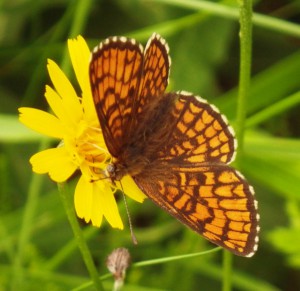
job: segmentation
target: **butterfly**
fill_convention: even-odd
[[[193,230],[202,235],[211,242],[241,256],[252,256],[257,250],[259,228],[258,224],[259,216],[253,188],[239,172],[228,165],[234,158],[237,145],[232,127],[218,109],[200,97],[184,91],[165,93],[168,84],[170,63],[169,48],[165,40],[155,32],[147,43],[145,50],[136,40],[124,37],[110,37],[101,42],[92,52],[89,71],[93,99],[107,148],[113,159],[106,169],[112,182],[120,181],[125,175],[130,175],[141,190],[157,205]]]

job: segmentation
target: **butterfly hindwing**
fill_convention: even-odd
[[[247,256],[252,256],[255,252],[257,248],[258,218],[256,202],[254,198],[254,193],[252,188],[239,172],[226,165],[213,165],[202,166],[198,164],[174,165],[169,163],[166,165],[161,165],[168,173],[161,180],[151,176],[151,172],[147,173],[147,177],[143,174],[133,177],[137,184],[149,198],[153,200],[156,204],[183,223],[212,242],[229,250],[238,255]]]

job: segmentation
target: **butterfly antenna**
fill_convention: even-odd
[[[122,193],[123,197],[126,210],[128,218],[129,225],[130,229],[131,237],[134,244],[137,245],[138,243],[137,239],[133,231],[132,223],[129,211],[127,202],[126,197],[124,193],[123,187],[121,182],[120,180],[120,184],[122,189]]]

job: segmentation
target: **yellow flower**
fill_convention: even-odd
[[[82,172],[75,190],[74,202],[77,215],[87,222],[91,221],[94,226],[100,226],[104,216],[113,228],[123,229],[123,224],[119,214],[114,195],[118,187],[111,185],[110,179],[105,175],[105,170],[111,158],[105,144],[94,106],[91,92],[88,72],[90,55],[89,49],[84,39],[80,36],[68,41],[69,52],[74,71],[83,95],[79,97],[69,80],[55,62],[48,60],[48,70],[54,89],[47,85],[45,95],[47,101],[54,114],[32,108],[19,108],[20,115],[19,120],[28,127],[47,136],[61,140],[57,147],[42,151],[32,156],[30,162],[35,173],[43,174],[48,173],[51,179],[56,182],[64,182],[78,169]],[[121,182],[126,195],[139,202],[143,202],[145,195],[139,189],[131,178],[128,176],[123,178]]]

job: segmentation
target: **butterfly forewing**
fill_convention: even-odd
[[[150,102],[153,98],[159,98],[166,88],[168,83],[169,69],[170,60],[168,54],[168,48],[165,41],[158,34],[153,34],[146,47],[144,55],[143,48],[133,39],[122,37],[112,37],[103,42],[94,50],[90,64],[90,76],[92,92],[98,116],[108,149],[114,157],[118,157],[126,144],[128,144],[128,138],[135,129],[139,122],[146,104]]]
[[[197,97],[185,92],[170,93],[170,98],[174,98],[173,106],[169,114],[165,119],[167,124],[169,121],[174,120],[174,125],[169,129],[170,133],[167,144],[158,152],[158,158],[169,160],[175,160],[179,163],[228,163],[234,159],[235,154],[236,142],[234,136],[233,129],[229,126],[225,117],[221,115],[215,107],[207,103],[207,101],[197,96]]]
[[[109,152],[116,157],[120,154],[124,142],[126,130],[131,119],[132,105],[135,101],[139,88],[143,66],[143,54],[142,47],[137,44],[134,40],[121,37],[114,37],[106,40],[96,47],[92,55],[92,59],[90,63],[90,76],[92,93],[96,109],[103,133]]]
[[[153,103],[158,103],[160,98],[162,98],[168,84],[169,71],[170,61],[168,53],[169,48],[168,47],[165,40],[158,34],[154,33],[147,43],[144,53],[143,62],[143,67],[139,86],[139,90],[132,103],[131,112],[131,120],[129,125],[127,128],[127,135],[131,137],[136,135],[136,128],[145,121],[144,117],[147,113],[146,111],[152,108]]]
[[[168,54],[169,49],[164,39],[162,39],[158,34],[154,34],[149,40],[146,46],[145,53],[142,79],[139,90],[139,96],[140,102],[138,103],[142,106],[149,102],[151,102],[152,98],[159,98],[165,91],[168,84],[170,61]]]

